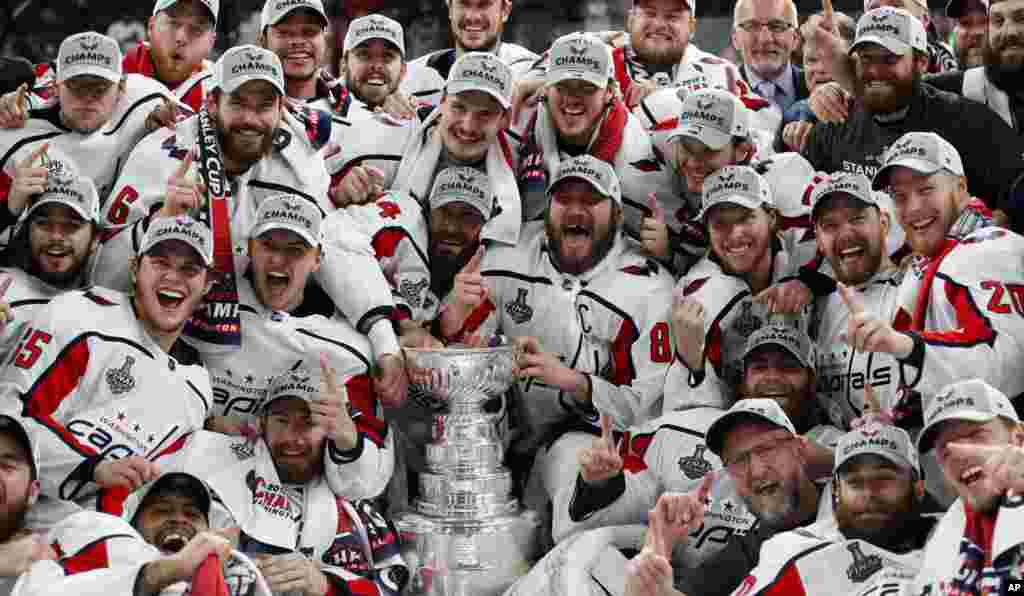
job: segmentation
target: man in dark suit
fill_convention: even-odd
[[[791,63],[791,56],[798,43],[797,11],[793,0],[740,0],[735,4],[732,42],[742,57],[741,74],[755,92],[774,103],[784,113],[791,104],[808,96],[809,92],[801,69]]]

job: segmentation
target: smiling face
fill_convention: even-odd
[[[487,149],[495,140],[500,130],[507,125],[507,113],[494,97],[481,91],[472,90],[452,95],[447,95],[442,99],[440,120],[438,129],[443,145],[451,159],[461,164],[472,164],[480,161],[485,157]]]
[[[808,409],[814,406],[814,390],[813,373],[806,367],[789,351],[774,345],[765,345],[754,350],[744,361],[745,366],[743,379],[738,392],[744,399],[765,398],[775,400],[790,419],[796,422],[806,419]]]
[[[1004,75],[1019,76],[1024,70],[1024,0],[1005,0],[992,4],[990,9],[988,33],[988,50],[986,60],[986,65],[998,67]]]
[[[7,432],[0,432],[0,542],[5,542],[16,532],[23,528],[26,514],[38,497],[39,483],[32,478],[31,455],[14,436]]]
[[[382,105],[387,97],[395,92],[406,73],[407,67],[398,48],[383,39],[370,39],[349,50],[342,59],[342,68],[344,72],[347,86],[357,98],[370,106]]]
[[[548,241],[560,271],[574,275],[579,275],[589,270],[602,260],[613,245],[621,223],[622,210],[614,205],[613,201],[599,193],[586,181],[571,178],[560,182],[555,188],[550,201],[545,223]]]
[[[748,275],[770,263],[771,255],[771,242],[775,221],[775,214],[762,208],[750,209],[739,205],[727,203],[712,208],[706,217],[708,232],[712,253],[727,272],[736,275]]]
[[[672,162],[676,172],[686,183],[687,192],[698,194],[702,192],[706,178],[723,167],[730,165],[737,165],[745,163],[749,160],[752,152],[752,146],[749,142],[729,143],[721,149],[715,151],[697,139],[681,137],[670,144],[672,155]]]
[[[914,253],[923,256],[934,256],[941,250],[947,233],[970,200],[964,178],[941,172],[930,175],[920,174],[908,168],[899,166],[894,168],[889,176],[890,190],[894,205],[897,219],[905,233],[907,241]]]
[[[135,277],[134,290],[134,302],[140,319],[146,328],[158,336],[179,333],[183,328],[185,323],[199,307],[208,288],[210,272],[194,249],[180,240],[168,240],[159,243],[133,263]]]
[[[993,511],[1002,494],[994,492],[989,486],[983,470],[985,459],[975,456],[953,455],[947,446],[952,443],[986,446],[1024,445],[1024,433],[1019,426],[1001,418],[995,418],[985,423],[962,420],[949,420],[942,423],[936,429],[934,444],[937,458],[942,468],[946,483],[975,511],[984,513]]]
[[[725,436],[721,458],[735,484],[737,492],[748,508],[762,524],[772,528],[784,527],[787,521],[799,510],[801,484],[807,480],[803,470],[804,460],[801,445],[796,437],[784,429],[761,422],[737,423]]]
[[[915,53],[902,56],[893,53],[877,44],[868,43],[855,50],[855,68],[856,72],[855,91],[869,112],[885,114],[892,113],[906,106],[912,97],[915,84],[920,81],[922,73],[927,66],[927,57]]]
[[[790,62],[792,53],[799,43],[799,36],[796,26],[796,12],[791,0],[741,0],[736,6],[734,13],[734,30],[732,38],[736,48],[742,56],[744,65],[765,81],[779,78]]]
[[[327,36],[322,18],[311,9],[300,9],[293,11],[274,25],[267,27],[264,40],[267,48],[279,56],[281,61],[286,81],[306,81],[316,76],[322,66],[326,54]]]
[[[599,125],[606,106],[612,97],[612,90],[608,88],[601,88],[589,82],[581,80],[566,80],[546,87],[546,93],[548,111],[554,124],[559,142],[564,144],[582,147],[588,145],[594,132]]]
[[[643,63],[668,66],[678,64],[684,55],[695,25],[695,20],[684,0],[644,0],[637,3],[627,18],[626,29],[630,36],[630,43]]]
[[[230,94],[214,93],[215,101],[211,102],[211,115],[217,123],[225,156],[241,165],[245,170],[250,165],[269,153],[272,147],[274,133],[282,117],[282,98],[273,85],[266,81],[256,80],[247,82]]]
[[[160,494],[148,494],[133,524],[146,542],[156,547],[166,556],[179,552],[195,535],[209,529],[207,518],[194,497],[170,492]]]
[[[123,84],[115,83],[103,78],[91,75],[81,75],[56,84],[56,91],[60,107],[60,117],[64,126],[80,134],[90,134],[98,130],[108,123],[113,115],[114,109],[124,90]]]
[[[866,204],[851,196],[839,194],[827,198],[817,205],[814,211],[814,222],[816,242],[819,252],[824,255],[832,266],[837,280],[847,285],[856,286],[868,280],[878,271],[884,255],[889,224],[887,215],[883,215],[879,208]]]
[[[436,259],[467,262],[479,246],[480,232],[485,222],[481,213],[469,204],[461,201],[455,201],[443,205],[430,211],[429,229],[430,235],[430,256],[432,264]]]
[[[151,17],[148,22],[147,30],[150,43],[150,51],[158,79],[172,88],[189,78],[193,72],[200,68],[203,60],[208,58],[216,39],[216,33],[210,13],[199,0],[177,2],[169,8]]]
[[[512,8],[512,0],[449,0],[448,5],[452,32],[457,47],[464,51],[491,51],[496,48]]]
[[[57,287],[66,287],[79,280],[83,266],[96,248],[98,241],[95,225],[81,218],[74,210],[67,206],[53,204],[41,206],[32,213],[28,226],[28,240],[31,259],[29,272],[50,285]]]
[[[263,427],[262,435],[267,445],[281,481],[288,484],[304,484],[312,480],[323,471],[323,444],[326,436],[323,428],[313,424],[308,404],[302,399],[295,397],[282,397],[275,400],[266,406],[265,415],[261,419]]]
[[[305,287],[310,276],[319,269],[321,262],[321,252],[319,248],[311,246],[297,234],[288,230],[277,229],[268,231],[257,238],[249,239],[249,253],[251,258],[254,288],[261,303],[269,309],[281,311],[291,311],[302,303]]]
[[[905,541],[907,523],[915,517],[916,488],[915,478],[910,470],[899,466],[879,456],[867,454],[855,457],[844,463],[836,477],[834,488],[834,513],[839,529],[847,540],[860,539],[884,548]]]

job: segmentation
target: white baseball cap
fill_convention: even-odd
[[[696,7],[695,4],[695,0],[683,0],[683,4],[688,8],[691,14],[695,14]],[[639,4],[644,0],[628,0],[628,8],[630,9],[634,8],[638,4]]]
[[[928,49],[927,36],[923,23],[904,9],[887,7],[881,7],[866,13],[858,20],[855,39],[849,50],[851,54],[864,44],[871,43],[880,45],[893,53],[901,56],[909,54],[914,50],[927,53]]]
[[[463,202],[468,204],[478,211],[486,221],[492,212],[493,201],[489,179],[485,173],[475,168],[461,166],[447,168],[439,172],[435,178],[428,202],[430,209],[436,209],[453,202]]]
[[[610,164],[591,155],[581,155],[561,162],[548,188],[547,195],[551,195],[556,185],[565,180],[571,178],[581,179],[591,185],[597,192],[621,205],[622,201],[620,182],[614,169]]]
[[[602,89],[606,88],[613,76],[613,62],[611,48],[600,39],[593,35],[585,33],[572,33],[559,38],[553,44],[549,52],[549,65],[545,80],[546,85],[553,85],[566,80],[581,80],[589,82]]]
[[[302,9],[306,9],[312,11],[320,17],[325,28],[330,24],[323,4],[321,0],[266,0],[261,11],[261,30],[267,27],[275,25],[294,11]]]
[[[770,324],[762,327],[749,336],[743,357],[745,361],[755,350],[767,345],[774,345],[787,351],[795,357],[805,368],[815,369],[815,349],[814,344],[808,336],[793,325],[783,324]]]
[[[669,136],[669,142],[679,138],[691,138],[699,141],[716,152],[729,144],[734,137],[748,138],[750,134],[749,121],[749,110],[734,94],[722,89],[711,88],[700,90],[687,94],[683,102],[678,125]]]
[[[752,168],[748,166],[726,166],[711,174],[705,179],[702,196],[702,207],[696,219],[704,220],[707,214],[713,207],[728,203],[735,204],[751,209],[755,209],[764,205],[774,206],[770,187],[767,181]]]
[[[296,195],[283,194],[266,198],[259,206],[256,217],[256,222],[249,237],[256,238],[271,230],[280,229],[293,232],[298,235],[312,247],[320,247],[322,240],[322,223],[323,217],[318,206],[311,201]]]
[[[379,39],[390,43],[395,46],[404,58],[405,54],[404,33],[402,25],[396,21],[383,15],[371,14],[354,20],[349,24],[343,46],[343,52],[347,52],[365,42],[372,39]]]
[[[872,181],[861,173],[838,172],[830,175],[814,186],[810,196],[811,212],[813,217],[820,202],[830,197],[834,194],[843,194],[848,195],[870,206],[880,207],[872,188]]]
[[[949,420],[965,420],[974,422],[985,423],[999,416],[1016,423],[1020,421],[1015,409],[1007,396],[981,379],[969,379],[951,384],[941,389],[932,399],[925,399],[924,424],[917,441],[918,451],[923,454],[929,452],[933,447],[940,424]]]
[[[96,76],[117,83],[123,78],[122,54],[116,41],[105,35],[92,31],[70,35],[60,44],[57,61],[57,81],[63,82],[75,77],[85,75]]]
[[[215,28],[218,19],[219,9],[219,0],[199,0],[202,5],[210,12]],[[183,0],[157,0],[154,5],[153,14],[154,16],[161,11],[168,9]]]
[[[708,428],[705,434],[705,443],[712,452],[721,458],[726,434],[739,422],[752,419],[774,425],[788,431],[793,435],[797,434],[794,426],[777,401],[766,398],[740,399],[725,413],[714,421]]]
[[[320,389],[321,377],[319,371],[312,371],[304,367],[300,367],[275,377],[268,388],[266,400],[263,405],[264,410],[275,400],[286,397],[296,397],[308,402],[320,399]]]
[[[867,454],[880,456],[901,467],[907,467],[921,474],[918,453],[908,433],[904,430],[895,426],[873,423],[844,434],[836,444],[833,470],[838,473],[843,464],[856,457]]]
[[[470,52],[465,54],[454,63],[450,71],[445,87],[445,93],[453,95],[472,90],[484,92],[495,98],[504,109],[511,107],[513,80],[512,71],[505,62],[493,54],[486,52]]]
[[[245,83],[255,80],[263,80],[272,84],[282,96],[286,95],[283,76],[283,68],[279,57],[269,50],[253,45],[244,45],[231,48],[224,53],[217,64],[217,81],[222,92],[229,94],[233,93]]]
[[[874,176],[872,187],[876,190],[881,190],[889,186],[888,178],[893,168],[898,166],[908,168],[922,174],[931,175],[943,169],[956,176],[964,176],[964,168],[958,151],[945,139],[936,133],[928,132],[912,132],[904,135],[891,145],[884,154],[882,166]]]
[[[26,220],[42,206],[55,204],[69,207],[77,213],[84,221],[99,222],[99,199],[98,194],[92,181],[85,177],[78,176],[70,179],[53,178],[49,177],[44,192],[40,193],[27,210],[25,216]]]
[[[138,250],[138,255],[143,255],[149,252],[158,244],[165,241],[176,240],[186,243],[197,252],[206,266],[210,267],[213,263],[213,241],[211,232],[206,225],[188,216],[183,215],[175,217],[156,218],[151,221]]]

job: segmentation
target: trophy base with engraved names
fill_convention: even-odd
[[[403,555],[413,575],[404,593],[411,596],[498,596],[528,571],[536,547],[538,518],[534,512],[522,510],[517,500],[511,497],[512,476],[502,463],[504,448],[496,426],[501,413],[490,412],[484,405],[507,391],[514,381],[514,357],[512,346],[475,349],[406,349],[412,384],[446,406],[433,416],[432,441],[426,448],[426,471],[419,476],[420,497],[413,506],[413,510],[397,516],[395,522],[403,538]]]

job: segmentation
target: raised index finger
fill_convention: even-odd
[[[713,470],[706,473],[701,483],[694,493],[694,495],[697,499],[702,505],[707,498],[714,484],[718,477],[719,473],[717,470]]]
[[[664,211],[657,197],[656,193],[651,192],[648,196],[648,208],[652,211],[652,216],[658,223],[664,223],[665,220],[664,215]]]
[[[851,314],[857,314],[865,310],[859,297],[855,295],[853,290],[841,282],[840,281],[837,285],[840,296],[843,302],[847,307]]]
[[[28,90],[28,83],[22,83],[17,90],[15,104],[18,110],[23,113],[25,109],[26,98]]]
[[[328,392],[333,396],[339,395],[338,385],[334,375],[334,371],[330,366],[326,354],[322,353],[320,355],[320,364],[322,376],[327,386]]]
[[[49,146],[49,142],[45,142],[35,149],[21,164],[24,167],[32,167],[41,157],[47,153]]]
[[[182,161],[175,173],[175,178],[185,178],[193,162],[194,158],[194,151],[188,151],[185,157]]]
[[[480,266],[486,249],[481,244],[474,255],[464,267],[462,271],[466,273],[476,273],[480,271]]]
[[[609,450],[614,452],[615,446],[611,426],[611,420],[609,416],[601,413],[599,421],[601,430],[601,437]]]

